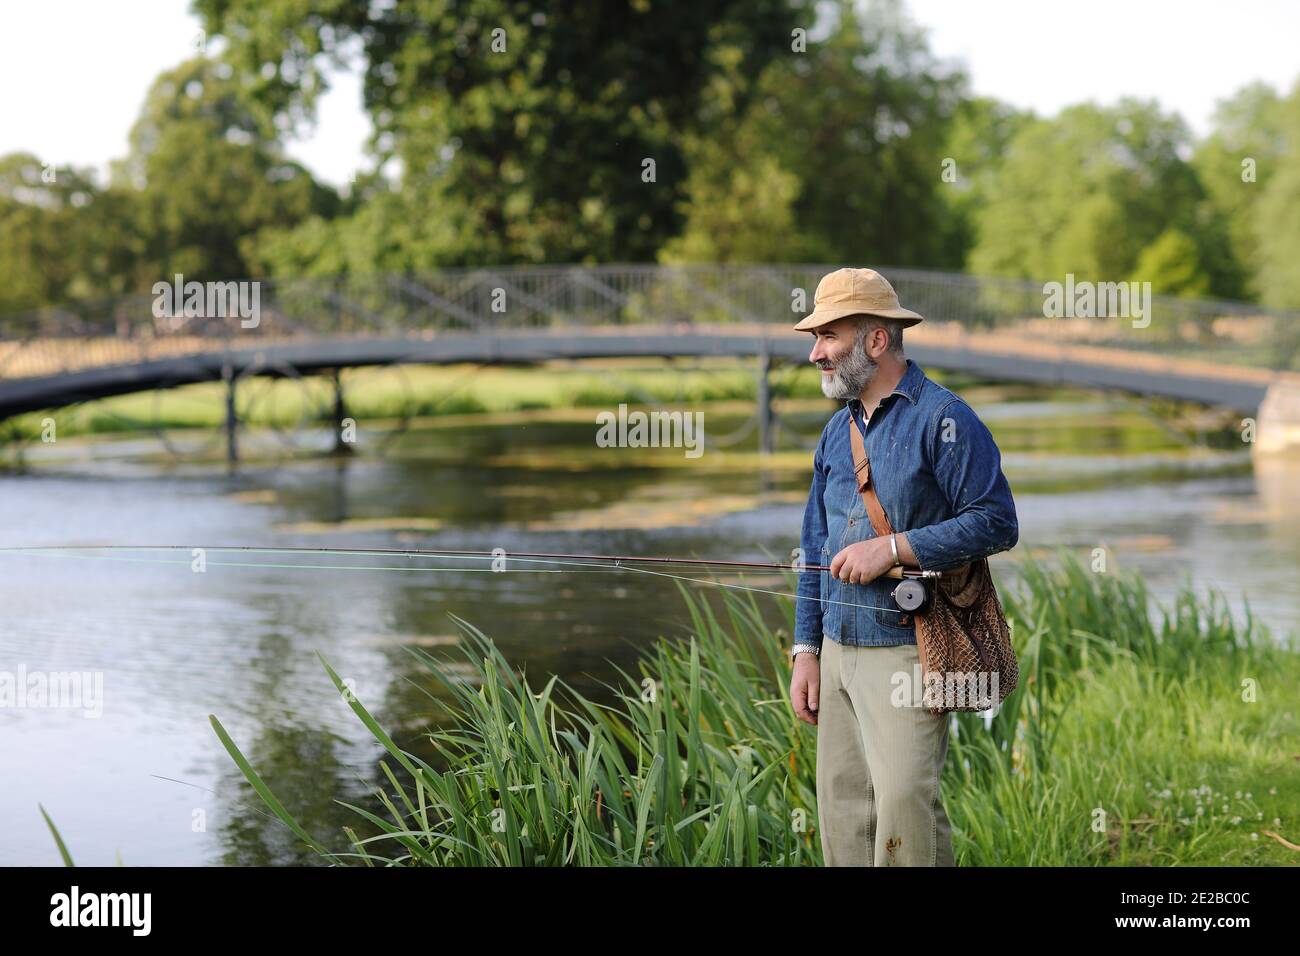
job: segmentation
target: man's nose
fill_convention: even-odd
[[[813,347],[809,356],[809,362],[816,363],[825,359],[825,354],[821,342],[820,335],[814,339]]]

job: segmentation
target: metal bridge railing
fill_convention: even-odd
[[[649,263],[593,266],[564,265],[448,268],[432,273],[257,281],[257,324],[233,315],[186,314],[185,309],[159,310],[151,293],[76,303],[0,317],[0,379],[40,376],[107,365],[133,364],[177,355],[319,338],[392,336],[424,338],[465,332],[506,333],[512,330],[575,330],[644,325],[694,327],[740,323],[789,327],[812,308],[817,281],[838,266],[807,264],[662,266]],[[1090,344],[1278,370],[1300,369],[1300,314],[1240,303],[1153,297],[1145,320],[1122,314],[1096,318],[1047,316],[1043,282],[882,267],[905,305],[925,316],[930,329],[947,322],[973,333],[989,331],[1056,344]]]

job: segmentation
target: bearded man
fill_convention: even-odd
[[[922,321],[921,315],[901,307],[891,283],[872,269],[841,269],[824,276],[816,290],[814,311],[793,327],[815,336],[809,359],[821,369],[823,394],[846,404],[828,421],[814,454],[812,480],[802,526],[801,545],[805,563],[830,569],[799,573],[790,700],[798,718],[818,727],[816,782],[820,840],[826,865],[954,865],[950,824],[940,795],[940,779],[947,752],[949,719],[918,705],[920,693],[898,693],[898,683],[911,687],[920,668],[914,618],[893,605],[890,569],[898,566],[942,572],[1014,547],[1019,537],[1016,510],[991,432],[963,399],[930,379],[903,351],[903,329]],[[859,491],[848,428],[862,432],[872,483],[895,534],[876,536]]]

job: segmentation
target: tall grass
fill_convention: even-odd
[[[592,701],[552,677],[537,691],[510,666],[486,635],[460,618],[472,678],[419,650],[410,650],[445,692],[451,723],[430,731],[437,766],[399,748],[323,659],[329,677],[386,753],[372,809],[351,805],[360,823],[330,845],[306,833],[212,717],[221,740],[266,804],[302,840],[332,863],[375,865],[819,865],[815,793],[815,730],[796,721],[788,703],[787,637],[767,627],[754,595],[723,591],[721,615],[704,596],[682,589],[694,630],[690,640],[654,644],[634,676],[622,671],[608,703]],[[1220,596],[1181,592],[1169,608],[1157,606],[1139,579],[1091,572],[1067,555],[1051,565],[1023,564],[1018,587],[1004,595],[1021,665],[1021,683],[994,715],[951,714],[949,759],[942,780],[959,865],[1298,863],[1300,855],[1280,842],[1281,831],[1300,823],[1300,787],[1291,755],[1300,750],[1296,687],[1300,686],[1300,654],[1270,641],[1254,618],[1236,624]],[[1257,700],[1244,700],[1242,680],[1255,680]]]
[[[811,831],[814,802],[808,772],[790,772],[798,753],[812,752],[770,679],[783,651],[767,633],[754,602],[730,601],[728,627],[702,602],[685,593],[699,637],[685,645],[659,644],[643,663],[641,682],[621,671],[627,686],[613,689],[614,704],[595,703],[552,678],[537,692],[518,676],[483,632],[457,617],[475,675],[469,682],[421,650],[411,650],[452,699],[453,726],[430,733],[443,766],[437,768],[398,748],[326,661],[324,666],[335,686],[390,756],[379,765],[392,790],[377,795],[389,818],[352,806],[378,835],[353,841],[351,851],[328,855],[336,861],[446,865],[586,865],[691,864],[789,865],[816,861]],[[214,716],[213,723],[225,745],[269,807],[304,840],[319,848],[252,770]]]

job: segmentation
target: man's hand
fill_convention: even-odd
[[[831,576],[841,581],[856,584],[867,584],[888,571],[893,565],[893,558],[888,535],[872,538],[849,545],[837,553],[832,560],[830,567]]]
[[[819,657],[809,652],[801,652],[795,656],[790,693],[793,709],[799,719],[816,726],[819,703],[820,679]]]

